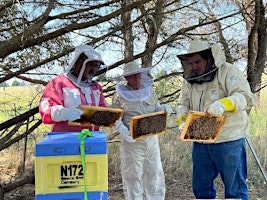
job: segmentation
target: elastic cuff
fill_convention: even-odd
[[[230,112],[235,112],[236,110],[236,102],[230,98],[226,97],[226,98],[219,99],[218,101],[222,103],[225,107],[225,111]]]

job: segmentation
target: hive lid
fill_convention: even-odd
[[[160,112],[156,112],[142,115],[136,116],[131,118],[130,123],[130,133],[132,138],[136,140],[141,139],[148,137],[153,136],[157,134],[166,133],[167,129],[167,115],[166,111],[158,111]],[[142,126],[143,124],[143,129],[141,126],[140,128],[140,124]],[[139,131],[138,129],[139,127]]]
[[[225,122],[226,116],[224,115],[218,117],[212,116],[205,112],[190,111],[187,116],[186,120],[185,125],[180,136],[180,140],[185,141],[197,142],[214,143],[218,137],[222,127],[223,126]]]
[[[80,155],[80,140],[77,136],[81,133],[79,132],[51,132],[47,134],[47,135],[44,139],[36,144],[35,149],[35,156],[59,156],[76,155]],[[85,153],[88,154],[106,154],[107,150],[106,133],[101,131],[96,131],[98,132],[92,132],[92,136],[91,137],[87,137],[85,141]]]
[[[113,127],[116,120],[117,120],[122,116],[124,112],[122,109],[106,107],[100,107],[94,106],[82,105],[78,107],[83,110],[83,113],[80,119],[73,121],[69,121],[68,124],[72,126],[89,126],[108,127]]]

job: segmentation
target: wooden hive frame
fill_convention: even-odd
[[[80,120],[73,121],[69,121],[68,124],[72,126],[92,126],[105,127],[109,127],[109,128],[113,127],[115,122],[122,116],[124,112],[122,109],[106,107],[100,107],[94,106],[82,105],[78,107],[83,111],[83,113]],[[94,119],[94,114],[97,112],[109,112],[116,113],[117,115],[108,125],[104,124],[95,124],[92,122]]]
[[[161,111],[157,112],[141,115],[133,117],[130,120],[130,133],[132,138],[136,140],[141,139],[152,136],[156,134],[160,134],[168,132],[167,131],[167,115],[166,111]],[[142,119],[147,118],[147,120],[153,120],[153,117],[159,115],[163,115],[165,119],[164,127],[162,131],[149,133],[144,135],[140,135],[138,132],[138,124]],[[153,125],[151,121],[151,126]]]
[[[185,125],[180,136],[180,140],[185,141],[196,142],[215,143],[224,124],[226,117],[227,116],[223,115],[218,117],[216,117],[216,120],[219,124],[217,130],[214,131],[217,131],[213,134],[213,138],[205,139],[199,139],[191,138],[191,135],[188,135],[189,128],[191,124],[192,123],[197,119],[201,117],[211,117],[209,118],[213,117],[211,116],[207,113],[204,112],[190,111],[187,116],[186,120]]]

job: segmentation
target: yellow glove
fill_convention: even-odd
[[[235,102],[234,97],[229,96],[218,100],[213,103],[208,107],[207,112],[208,113],[215,116],[221,116],[225,111],[230,112],[235,112],[236,110],[236,100]]]
[[[179,131],[182,132],[183,129],[185,125],[186,117],[187,119],[187,114],[183,113],[185,114],[183,114],[178,117],[176,123],[177,121]]]
[[[183,113],[185,114],[183,114],[178,117],[176,123],[177,121],[178,126],[182,125],[181,124],[181,123],[185,123],[187,116],[187,114]]]

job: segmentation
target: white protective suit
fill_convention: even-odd
[[[161,159],[158,139],[157,135],[134,141],[136,142],[130,142],[122,138],[121,149],[121,170],[125,200],[143,200],[145,196],[145,200],[164,200],[165,196],[165,179]],[[127,90],[133,93],[138,92],[125,85],[119,85],[118,81],[116,86],[117,93],[113,96],[112,107],[123,109],[125,112],[122,119],[123,123],[129,128],[130,118],[134,116],[151,113],[156,111],[159,104],[157,97],[151,86],[153,82],[152,80],[143,82],[143,86],[140,91],[145,95],[138,95],[141,100],[134,99],[130,98],[127,100],[121,96],[125,95],[131,98],[131,94],[127,94]],[[144,73],[142,78],[148,80]]]
[[[39,105],[39,110],[44,124],[52,124],[52,132],[78,132],[85,128],[96,131],[100,130],[98,127],[78,126],[69,126],[67,120],[63,117],[62,109],[67,108],[72,108],[76,109],[80,105],[87,105],[107,107],[103,94],[102,87],[97,82],[90,80],[82,81],[81,77],[83,73],[87,62],[92,61],[100,61],[102,65],[104,63],[101,57],[91,46],[85,45],[80,45],[75,49],[75,53],[74,58],[65,73],[58,76],[51,80],[46,86],[40,100]],[[76,61],[83,52],[88,58],[84,62],[78,77],[73,76],[71,72],[75,66]],[[69,117],[70,113],[66,113],[64,117]]]
[[[182,116],[182,114],[187,114],[189,110],[205,112],[210,105],[217,100],[226,97],[230,97],[235,99],[236,104],[236,108],[235,112],[224,112],[224,115],[226,115],[226,120],[224,125],[219,136],[216,141],[216,143],[231,141],[246,137],[249,130],[248,125],[249,121],[247,111],[249,109],[255,104],[256,100],[255,95],[251,91],[250,87],[245,77],[239,69],[235,66],[231,64],[226,62],[226,58],[222,50],[220,45],[215,45],[211,47],[212,55],[215,61],[215,66],[218,68],[214,78],[211,82],[206,82],[199,84],[191,84],[184,80],[176,109],[177,117]],[[185,71],[188,75],[191,70],[187,68],[190,66],[183,62],[182,63]]]

